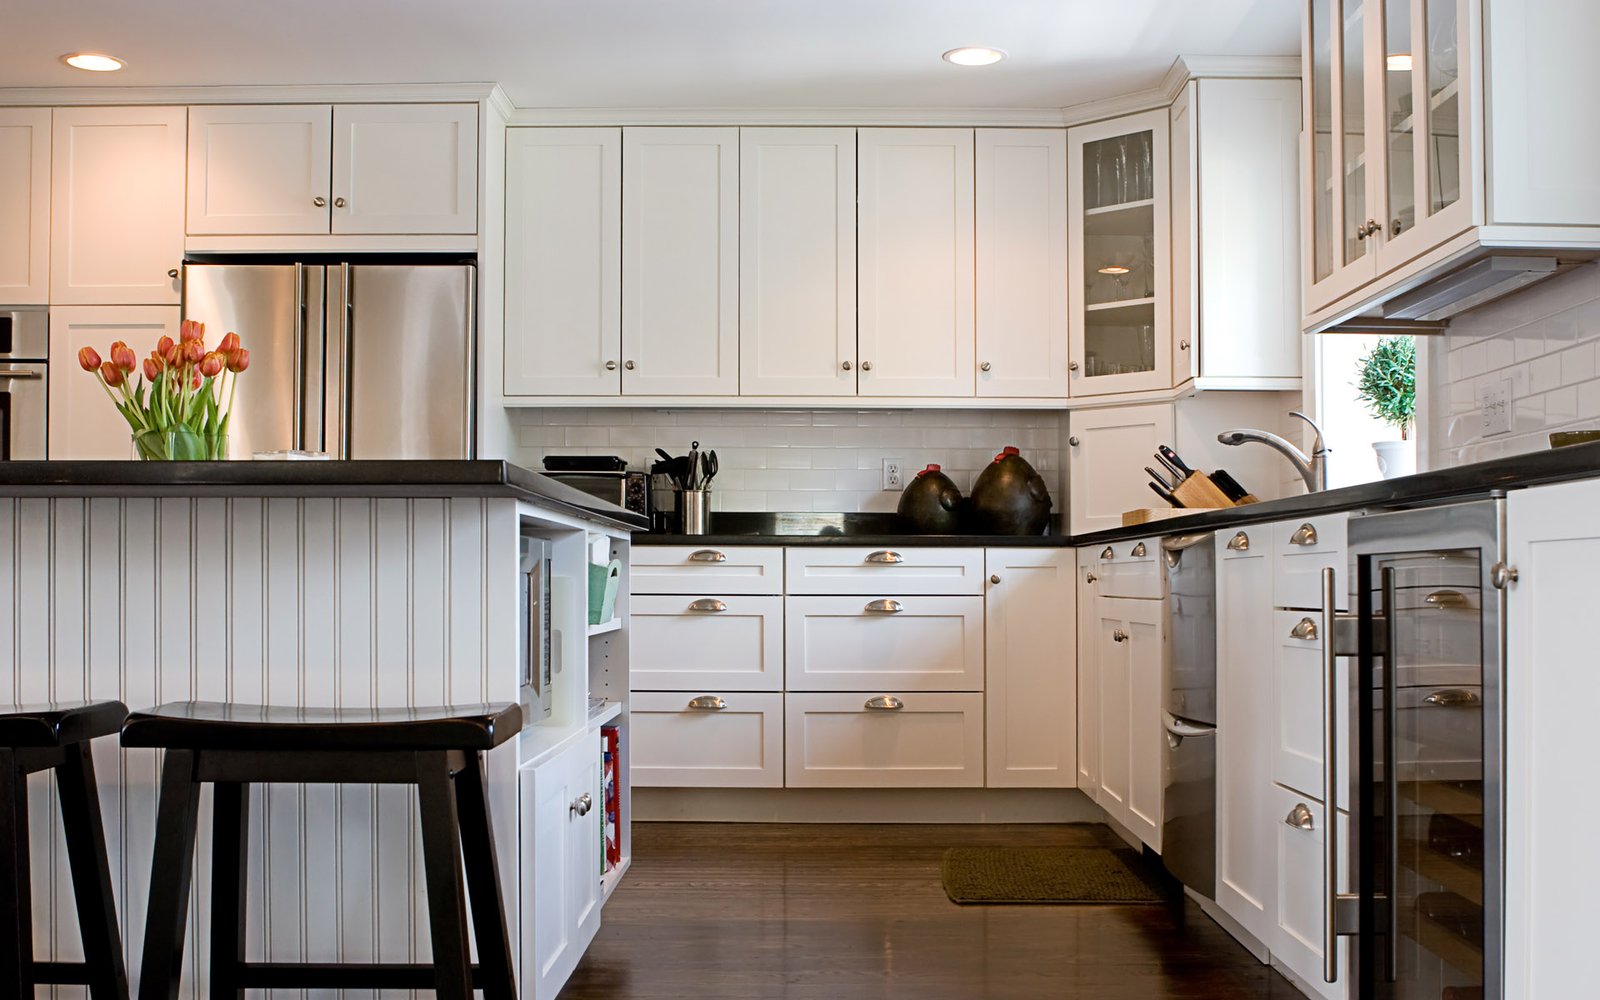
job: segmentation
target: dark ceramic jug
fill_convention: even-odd
[[[958,512],[962,499],[960,490],[949,477],[943,474],[939,465],[932,463],[918,473],[902,492],[897,509],[899,515],[910,520],[921,532],[929,534],[955,534],[958,526]]]
[[[976,527],[981,533],[1007,535],[1040,535],[1047,525],[1052,505],[1050,493],[1041,476],[1020,454],[1017,448],[1008,445],[979,475],[973,487],[971,506]]]

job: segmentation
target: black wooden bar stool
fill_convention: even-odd
[[[0,707],[0,997],[33,997],[35,984],[87,984],[93,1000],[127,1000],[128,990],[90,744],[92,739],[117,733],[128,713],[121,701],[99,701]],[[28,814],[26,776],[54,769],[85,959],[82,963],[37,962],[33,955]]]
[[[132,714],[122,730],[123,746],[166,748],[139,993],[141,1000],[164,1000],[178,996],[200,784],[214,783],[210,996],[242,998],[245,988],[435,989],[440,998],[467,1000],[476,986],[489,999],[514,1000],[514,976],[484,782],[482,753],[507,741],[521,728],[521,710],[515,703],[408,709],[313,709],[183,701]],[[245,962],[248,784],[261,782],[410,784],[417,785],[434,964]],[[480,964],[471,963],[466,912],[469,898]]]

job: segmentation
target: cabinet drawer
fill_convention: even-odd
[[[907,547],[798,548],[787,550],[786,593],[791,594],[839,594],[980,595],[983,591],[983,549],[972,548]]]
[[[782,594],[784,550],[779,547],[752,546],[634,546],[631,551],[631,592],[635,594]]]
[[[1160,599],[1163,595],[1164,583],[1159,563],[1160,543],[1158,537],[1132,541],[1124,541],[1098,547],[1096,561],[1099,594],[1106,597]]]
[[[898,595],[879,597],[788,597],[785,615],[785,655],[787,687],[790,691],[849,691],[869,689],[928,691],[983,691],[983,597],[927,597]]]
[[[979,693],[865,693],[805,693],[788,695],[785,707],[786,782],[789,787],[980,787],[983,783],[983,696]],[[867,708],[869,701],[898,708]]]
[[[1280,610],[1273,615],[1275,689],[1277,702],[1271,725],[1276,727],[1273,745],[1272,778],[1278,783],[1320,802],[1324,794],[1323,743],[1324,681],[1322,615]],[[1348,808],[1350,776],[1349,763],[1348,658],[1340,658],[1336,669],[1339,694],[1335,707],[1339,754],[1337,798],[1339,808]]]
[[[783,686],[782,654],[783,598],[775,596],[712,596],[643,595],[631,597],[630,628],[631,686],[648,690],[725,689],[747,691],[781,691]]]
[[[777,693],[698,692],[635,692],[630,697],[631,776],[634,787],[781,787],[783,783],[783,694]],[[691,702],[708,707],[691,707]]]
[[[1351,584],[1345,558],[1347,514],[1279,522],[1256,530],[1269,531],[1277,563],[1275,570],[1274,597],[1276,607],[1299,609],[1320,609],[1322,605],[1322,569],[1329,567],[1335,568],[1339,609],[1347,609]]]
[[[1323,848],[1326,831],[1323,805],[1279,784],[1269,789],[1267,813],[1262,821],[1273,825],[1277,850],[1277,924],[1268,943],[1275,960],[1280,960],[1304,983],[1311,984],[1321,996],[1332,1000],[1346,996],[1346,976],[1341,968],[1340,983],[1330,986],[1323,981],[1323,902],[1325,894]],[[1347,814],[1337,813],[1342,854],[1348,859],[1349,832]],[[1348,889],[1347,864],[1339,874],[1339,892]],[[1346,947],[1341,938],[1340,951]]]

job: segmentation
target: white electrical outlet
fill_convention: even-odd
[[[1514,388],[1511,379],[1500,380],[1477,387],[1476,399],[1481,419],[1481,435],[1488,436],[1509,433],[1512,428],[1512,404],[1511,399]]]
[[[904,460],[896,458],[884,458],[883,463],[883,483],[882,490],[887,491],[898,491],[904,488],[903,466]]]

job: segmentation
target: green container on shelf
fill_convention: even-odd
[[[612,560],[608,565],[588,564],[588,625],[597,625],[611,621],[615,616],[615,607],[620,581],[620,560]]]

